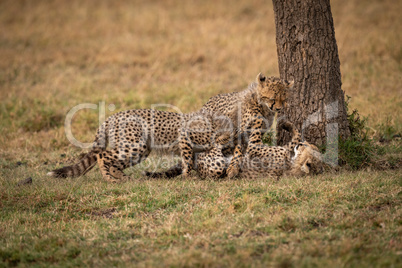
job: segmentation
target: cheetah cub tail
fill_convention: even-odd
[[[93,152],[88,152],[90,153],[84,155],[80,160],[79,162],[73,165],[64,167],[62,168],[56,169],[47,173],[48,176],[55,178],[77,177],[78,177],[85,174],[94,167],[95,164],[97,159],[96,154]]]

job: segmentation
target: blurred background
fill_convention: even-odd
[[[184,112],[196,111],[211,97],[220,93],[242,90],[253,80],[260,71],[267,75],[279,75],[277,62],[274,15],[271,1],[249,0],[245,1],[213,0],[193,1],[165,0],[155,1],[56,1],[29,1],[1,0],[0,5],[0,105],[0,158],[9,159],[20,157],[34,161],[42,161],[55,154],[77,150],[67,140],[64,133],[64,121],[66,113],[73,107],[82,103],[97,103],[116,104],[116,111],[137,108],[150,108],[152,104],[165,103],[175,105]],[[367,116],[372,135],[384,128],[391,127],[397,132],[401,132],[402,32],[402,1],[380,0],[338,0],[331,3],[340,58],[343,88],[347,95],[352,97],[349,107],[358,110],[362,116]],[[73,134],[82,142],[91,142],[98,124],[98,110],[86,110],[80,112],[74,117]]]

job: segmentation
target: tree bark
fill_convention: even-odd
[[[346,138],[351,134],[348,127],[347,114],[344,99],[344,93],[341,88],[341,81],[340,64],[329,0],[273,0],[276,29],[276,38],[279,69],[281,78],[295,81],[294,91],[288,93],[288,105],[285,111],[285,117],[295,124],[298,129],[302,131],[304,139],[317,145],[332,143],[332,139],[337,139],[339,135]],[[290,139],[290,135],[281,130],[278,134],[278,144],[286,144]]]

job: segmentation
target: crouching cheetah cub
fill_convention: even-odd
[[[275,77],[266,77],[260,73],[257,77],[255,82],[250,84],[248,88],[242,91],[217,95],[213,97],[202,107],[200,111],[211,113],[216,117],[221,119],[215,123],[220,133],[215,133],[217,137],[224,133],[228,133],[232,134],[226,139],[217,140],[210,152],[209,156],[213,157],[213,152],[218,150],[226,156],[232,155],[236,145],[240,144],[246,146],[248,141],[242,138],[252,127],[252,121],[254,117],[258,117],[262,118],[264,122],[265,130],[269,128],[272,123],[275,112],[279,112],[285,107],[288,92],[293,89],[294,83]],[[165,171],[172,176],[178,173],[188,177],[191,165],[183,166],[182,163]],[[237,175],[237,169],[233,167],[230,163],[227,172],[229,178],[233,177]],[[152,177],[158,177],[160,173],[145,172],[145,175]],[[211,165],[220,165],[219,161],[210,160]],[[225,132],[224,129],[230,130]]]

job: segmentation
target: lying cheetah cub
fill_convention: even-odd
[[[317,147],[305,141],[301,143],[301,136],[292,123],[286,122],[279,126],[292,133],[292,140],[285,147],[277,146],[268,146],[262,143],[261,138],[261,130],[257,127],[263,122],[257,119],[254,123],[256,128],[250,135],[250,141],[245,154],[238,153],[243,149],[237,147],[233,156],[225,157],[219,147],[220,146],[216,146],[209,151],[197,154],[195,169],[200,177],[222,178],[227,176],[227,170],[230,160],[238,170],[238,176],[246,178],[267,177],[265,176],[277,178],[284,175],[302,176],[308,174],[317,174],[323,172],[323,166],[322,157]],[[165,172],[155,173],[146,173],[151,177],[173,177],[181,174],[181,169],[180,164]],[[217,141],[226,139],[228,137],[220,136]]]
[[[241,150],[238,146],[235,151],[231,164],[234,165],[241,177],[247,177],[251,178],[268,176],[278,178],[283,175],[288,175],[301,176],[307,174],[317,174],[323,172],[323,164],[322,157],[317,147],[305,141],[301,143],[301,136],[293,124],[289,122],[282,123],[280,127],[292,133],[292,140],[285,146],[268,146],[262,143],[262,132],[258,129],[262,122],[259,118],[254,123],[255,129],[250,135],[250,141],[244,156],[240,153]]]

